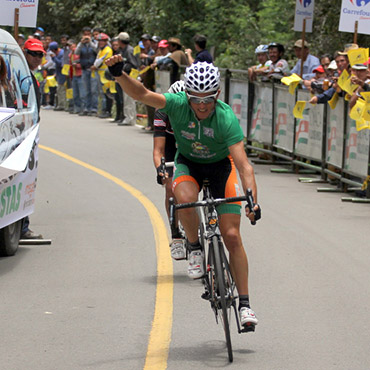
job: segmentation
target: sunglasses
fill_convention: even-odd
[[[190,94],[186,92],[187,97],[189,101],[190,102],[196,104],[202,104],[200,103],[208,104],[214,102],[216,99],[218,92],[214,93],[214,94],[201,97],[193,95]]]
[[[39,52],[28,50],[27,49],[27,54],[31,55],[32,57],[36,57],[41,58],[45,55],[44,54],[43,52]]]

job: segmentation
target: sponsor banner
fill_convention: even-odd
[[[255,91],[254,99],[253,103],[252,122],[249,138],[248,139],[262,143],[271,144],[272,136],[272,95],[273,91],[271,85],[265,85],[258,83],[254,83]]]
[[[37,16],[38,6],[38,0],[0,0],[0,10],[1,8],[0,17],[0,25],[5,26],[14,26],[14,19],[15,9],[18,8],[19,10],[19,27],[36,27]]]
[[[348,117],[346,137],[345,157],[344,170],[356,176],[365,178],[368,174],[369,152],[369,136],[370,130],[365,130],[357,131],[356,126],[356,121]]]
[[[299,155],[320,161],[322,160],[322,150],[323,124],[324,106],[321,104],[315,106],[310,104],[307,104],[303,112],[303,119],[297,119],[295,145],[295,154]],[[310,93],[301,89],[298,93],[298,101],[308,101],[310,98]]]
[[[341,12],[340,17],[339,27],[339,31],[344,32],[348,32],[355,33],[355,22],[358,21],[358,33],[365,34],[370,34],[370,0],[342,0]]]
[[[294,31],[301,32],[303,31],[303,20],[306,19],[306,25],[305,32],[307,32],[311,33],[312,31],[312,27],[314,11],[314,0],[296,0],[295,16],[294,23]]]
[[[288,88],[278,87],[280,86],[275,86],[275,123],[274,142],[274,146],[285,150],[291,153],[293,152],[294,136],[294,118],[292,114],[293,109],[295,105],[295,96],[290,94]]]
[[[155,71],[156,91],[158,93],[162,93],[162,94],[167,92],[170,86],[170,72],[168,71],[161,71],[157,70],[158,71]]]
[[[231,80],[230,85],[230,99],[229,103],[233,111],[238,119],[241,126],[245,135],[247,134],[247,128],[248,106],[248,82],[246,82]]]
[[[26,167],[20,172],[15,171],[11,176],[1,180],[0,183],[0,229],[32,213],[34,209],[36,184],[37,184],[38,150],[38,125],[29,136],[33,138],[31,142],[31,151],[28,151]],[[22,147],[23,142],[8,158],[9,160],[12,156],[17,157],[23,157],[27,154],[24,147],[19,149],[24,153],[17,153],[19,147]],[[26,143],[25,147],[30,143]],[[10,163],[11,161],[6,162]]]
[[[327,127],[326,162],[340,168],[342,167],[343,147],[344,120],[344,99],[339,99],[336,105],[335,109],[327,109]]]

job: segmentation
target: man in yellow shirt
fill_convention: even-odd
[[[105,33],[101,33],[97,36],[98,46],[98,53],[93,66],[92,65],[91,70],[97,72],[101,83],[100,85],[99,94],[102,100],[102,104],[101,113],[99,116],[101,118],[107,118],[111,117],[111,112],[113,100],[106,93],[109,88],[109,80],[106,79],[105,73],[107,70],[107,66],[104,62],[113,55],[113,50],[108,44],[109,40],[109,36]]]

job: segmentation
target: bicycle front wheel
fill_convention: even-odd
[[[233,356],[231,339],[229,323],[229,319],[227,301],[227,295],[228,293],[226,289],[225,278],[225,267],[223,261],[223,245],[219,238],[215,236],[212,239],[214,254],[214,268],[215,278],[217,286],[217,290],[219,295],[219,300],[221,307],[221,316],[224,330],[228,353],[229,362],[233,362]]]

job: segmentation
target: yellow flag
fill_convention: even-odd
[[[369,49],[367,48],[360,48],[356,49],[350,50],[348,52],[348,56],[351,67],[352,66],[356,64],[362,64],[367,62],[369,58]]]
[[[357,101],[355,105],[353,107],[350,112],[350,118],[351,118],[356,121],[362,119],[362,115],[365,108],[365,101],[361,99],[357,99]]]
[[[70,65],[68,64],[64,64],[62,70],[61,74],[62,73],[64,75],[68,76],[69,74],[70,69]]]
[[[365,107],[362,114],[362,118],[365,119],[365,120],[370,122],[370,103],[366,103]]]
[[[96,74],[94,69],[91,73],[91,77],[94,78],[95,78]]]
[[[133,51],[133,54],[136,55],[141,53],[141,49],[139,45],[136,45]]]
[[[130,74],[129,73],[130,77],[131,77],[135,79],[137,79],[137,78],[139,75],[139,71],[136,69],[132,68]]]
[[[364,99],[367,103],[370,103],[370,92],[361,92],[360,94]]]
[[[150,66],[145,67],[144,69],[140,70],[139,75],[140,73],[140,75],[145,73],[146,72],[150,69]]]
[[[343,70],[338,80],[338,84],[341,89],[344,90],[344,85],[348,78],[349,78],[349,74],[348,74],[347,70]]]
[[[355,90],[359,87],[357,84],[354,84],[352,83],[350,78],[349,78],[344,82],[343,89],[343,90],[347,92],[348,94],[352,95]]]
[[[98,74],[100,78],[100,80],[103,85],[111,83],[110,82],[110,80],[106,79],[105,74],[105,70],[100,70],[99,69]]]
[[[73,99],[73,89],[71,88],[67,89],[66,90],[66,99],[71,100],[69,99]]]
[[[329,105],[331,109],[335,109],[336,106],[339,98],[339,96],[337,92],[335,92],[332,98],[328,102]]]
[[[294,95],[295,91],[295,90],[297,87],[299,83],[299,81],[296,81],[292,82],[289,86],[289,93],[293,95]]]
[[[57,82],[55,78],[55,76],[47,76],[47,82],[49,87],[55,87],[57,86]]]
[[[47,94],[50,92],[49,85],[47,81],[44,86],[44,93]]]
[[[110,81],[110,88],[109,86],[110,91],[112,94],[117,93],[116,86],[116,85],[115,81]]]
[[[303,119],[303,112],[305,108],[306,104],[306,101],[297,101],[293,110],[293,114],[295,118]]]
[[[356,130],[359,131],[363,130],[364,129],[370,129],[370,121],[365,121],[362,117],[361,119],[356,121]]]

